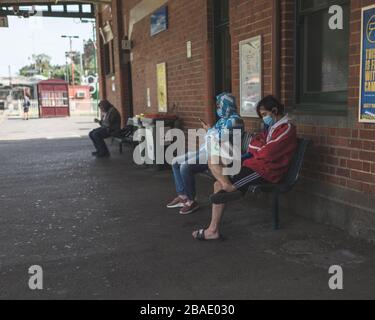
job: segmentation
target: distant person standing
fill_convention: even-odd
[[[24,95],[23,111],[24,113],[24,120],[29,120],[29,115],[30,101],[29,97],[26,95]]]
[[[94,121],[100,124],[100,128],[92,130],[89,134],[90,139],[92,140],[96,150],[92,155],[98,158],[105,158],[110,156],[110,153],[104,139],[108,138],[112,136],[116,136],[120,132],[121,128],[121,118],[120,114],[114,106],[107,100],[103,100],[99,102],[99,107],[102,115],[101,120],[97,119]]]

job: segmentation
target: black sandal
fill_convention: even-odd
[[[195,239],[203,241],[206,240],[205,235],[204,236],[205,229],[202,229],[198,230],[198,232],[195,238]]]
[[[197,232],[196,238],[195,236],[194,239],[201,241],[206,241],[221,240],[221,236],[217,237],[219,238],[212,239],[208,239],[206,238],[204,232],[207,230],[205,229],[199,229]]]

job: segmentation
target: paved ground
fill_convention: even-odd
[[[225,240],[214,242],[199,242],[192,239],[191,230],[206,225],[210,214],[209,204],[205,203],[211,189],[211,181],[198,176],[199,199],[204,205],[201,211],[189,216],[181,216],[174,210],[169,211],[163,207],[173,194],[173,185],[170,171],[157,171],[134,166],[129,149],[122,157],[113,146],[113,158],[99,161],[90,157],[92,148],[88,138],[66,138],[58,140],[38,139],[32,140],[0,141],[0,298],[63,299],[275,299],[320,299],[375,298],[375,282],[374,271],[375,255],[374,246],[349,237],[343,232],[282,213],[282,231],[272,232],[269,209],[258,200],[249,199],[235,203],[228,207],[222,229]],[[79,123],[78,130],[82,135],[90,125],[82,119],[37,120],[33,129],[24,129],[24,136],[33,137],[43,126],[50,131],[64,123],[68,129]],[[336,264],[342,266],[344,271],[344,291],[331,291],[328,287],[328,267]],[[44,272],[44,290],[36,292],[28,288],[28,268],[33,265],[41,265]],[[25,125],[7,120],[0,127],[0,136],[5,140],[8,129]]]
[[[2,120],[2,116],[0,114],[0,122],[1,126],[0,131],[0,141],[13,140],[48,139],[73,138],[79,138],[87,135],[87,132],[98,126],[93,122],[94,116],[90,117],[55,118],[47,119],[33,119],[25,120],[18,118],[11,118],[6,121]]]

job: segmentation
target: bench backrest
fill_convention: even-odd
[[[283,185],[283,189],[286,191],[290,189],[294,186],[297,181],[303,165],[304,156],[308,146],[309,145],[311,141],[306,139],[299,138],[298,140],[298,144],[297,149],[291,163],[288,171],[285,177],[281,183]]]

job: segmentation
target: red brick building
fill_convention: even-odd
[[[111,27],[114,38],[105,45],[101,36],[100,55],[101,93],[120,109],[124,121],[134,114],[158,111],[157,92],[157,64],[166,63],[168,102],[168,111],[179,115],[186,129],[199,127],[198,117],[214,122],[214,95],[225,90],[230,91],[240,100],[240,69],[239,42],[261,35],[262,95],[272,94],[280,98],[297,125],[300,136],[311,138],[314,143],[307,154],[303,172],[303,177],[293,193],[285,197],[285,206],[295,212],[349,231],[352,235],[375,240],[375,124],[365,124],[358,121],[360,70],[361,24],[361,8],[374,4],[374,0],[338,0],[332,1],[298,0],[113,0],[112,4],[101,7],[96,17],[100,28]],[[151,15],[163,6],[167,6],[168,25],[166,30],[151,37]],[[331,30],[328,26],[330,5],[340,5],[343,10],[343,30]],[[245,117],[246,130],[259,129],[260,119]],[[133,44],[130,52],[122,48],[122,40],[130,38]]]

